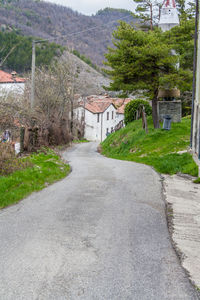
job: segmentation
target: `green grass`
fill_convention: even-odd
[[[200,177],[197,178],[197,179],[193,181],[194,183],[199,184],[200,184]]]
[[[42,152],[34,154],[24,159],[30,161],[32,167],[29,167],[22,170],[16,171],[11,174],[7,176],[0,176],[0,209],[10,205],[18,202],[22,199],[30,194],[35,191],[39,191],[41,190],[50,184],[63,178],[70,172],[70,166],[64,163],[60,158],[53,150],[47,149],[46,153]]]
[[[132,122],[124,128],[108,136],[108,137],[102,144],[102,154],[112,158],[133,161],[153,166],[158,172],[168,174],[174,174],[179,172],[189,174],[193,176],[198,176],[198,168],[192,157],[189,153],[178,154],[177,152],[185,150],[188,148],[190,141],[190,128],[191,120],[187,117],[182,119],[182,123],[173,123],[170,132],[162,129],[154,129],[152,119],[150,116],[148,122],[149,133],[147,135],[142,128],[142,121],[140,120]]]
[[[73,143],[85,143],[90,142],[86,139],[83,139],[79,140],[73,140]]]

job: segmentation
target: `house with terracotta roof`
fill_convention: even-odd
[[[16,72],[8,73],[1,70],[0,71],[0,96],[7,95],[11,93],[14,94],[22,95],[23,94],[25,89],[25,85],[26,79],[15,76],[18,74]]]
[[[89,140],[94,141],[102,141],[106,138],[108,134],[112,133],[117,126],[119,129],[119,124],[123,127],[124,114],[124,110],[125,106],[131,99],[126,100],[115,98],[111,98],[107,96],[97,96],[93,95],[86,98],[85,101],[80,101],[79,107],[75,109],[75,115],[79,121],[84,120],[84,126],[85,128],[84,133],[84,137]]]

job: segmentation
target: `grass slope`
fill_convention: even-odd
[[[140,120],[132,122],[124,128],[110,135],[102,144],[102,154],[112,158],[133,161],[153,166],[158,172],[168,174],[174,174],[179,172],[189,174],[194,176],[198,176],[198,168],[193,160],[192,156],[188,153],[178,154],[177,152],[188,148],[190,140],[190,126],[191,122],[190,118],[183,118],[181,123],[173,123],[170,132],[162,129],[154,129],[151,117],[149,117],[148,120],[149,133],[147,135],[142,128],[142,121]]]
[[[66,164],[51,150],[47,150],[47,153],[42,152],[37,154],[33,154],[30,156],[25,158],[25,160],[28,160],[32,166],[22,170],[16,171],[11,174],[7,176],[0,176],[0,208],[16,203],[33,192],[41,190],[48,185],[52,183],[65,177],[70,171],[70,166]]]

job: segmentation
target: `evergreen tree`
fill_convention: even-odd
[[[0,32],[0,67],[4,69],[14,70],[20,73],[31,70],[32,48],[32,38],[24,36],[18,34],[14,31],[10,32]],[[36,46],[36,66],[49,65],[54,57],[60,56],[63,52],[64,48],[54,43],[45,42]]]
[[[125,96],[136,90],[143,90],[152,100],[152,112],[154,127],[158,129],[159,125],[157,111],[157,100],[159,88],[164,87],[172,88],[176,86],[183,89],[189,85],[191,85],[191,72],[181,68],[178,70],[176,66],[179,59],[178,55],[172,55],[172,51],[173,47],[169,43],[164,34],[159,30],[146,32],[140,31],[136,31],[131,25],[121,22],[118,30],[114,32],[114,48],[108,48],[108,52],[105,56],[108,61],[104,63],[111,68],[105,71],[113,81],[110,85],[109,90],[121,91]]]

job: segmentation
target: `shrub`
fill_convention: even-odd
[[[129,102],[125,107],[125,123],[126,125],[131,122],[137,119],[137,112],[140,112],[144,106],[146,114],[149,115],[153,114],[152,113],[152,109],[150,105],[147,101],[139,99],[137,99]]]
[[[33,165],[27,160],[24,160],[15,156],[15,151],[13,145],[10,143],[0,143],[0,176],[4,176],[12,173],[15,171],[23,169]]]

